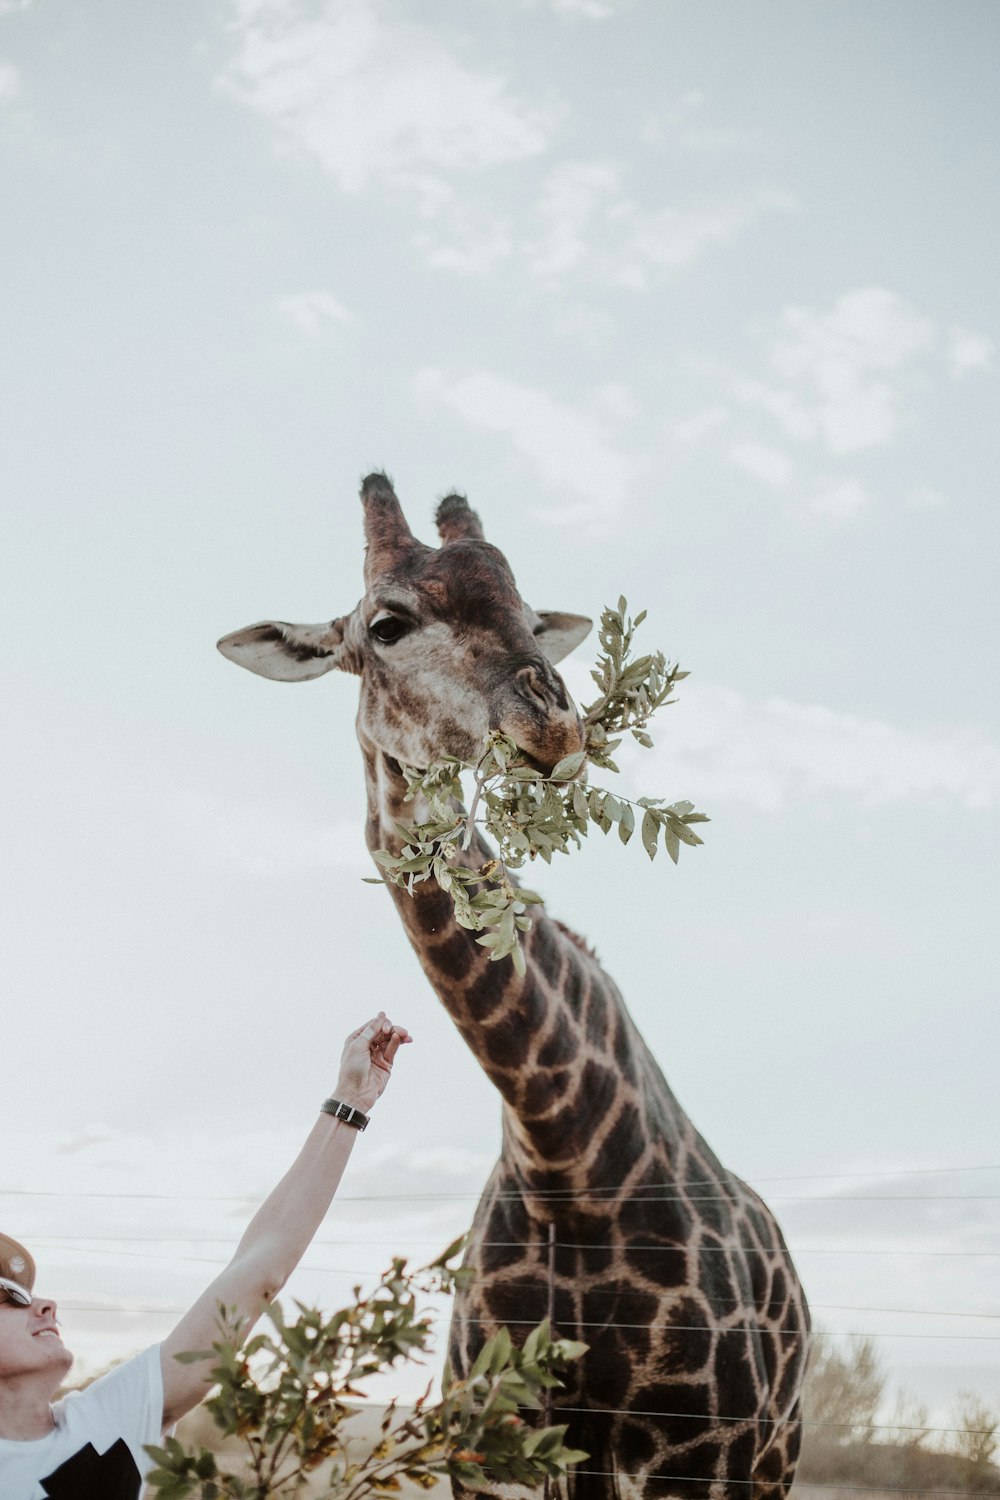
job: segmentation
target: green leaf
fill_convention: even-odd
[[[485,738],[478,759],[467,766],[448,756],[425,769],[404,768],[407,799],[425,798],[430,820],[419,824],[396,823],[400,853],[378,850],[375,857],[383,871],[383,882],[367,877],[366,884],[388,883],[415,896],[417,886],[430,878],[452,899],[455,926],[471,931],[495,963],[509,957],[520,975],[527,971],[520,941],[531,925],[524,909],[542,898],[515,891],[511,874],[535,858],[549,864],[555,854],[580,848],[593,823],[606,835],[616,823],[622,844],[630,842],[638,822],[634,807],[641,807],[641,841],[650,859],[655,857],[661,826],[671,859],[676,863],[681,842],[694,846],[701,841],[688,825],[708,820],[686,800],[664,808],[665,798],[621,798],[579,779],[588,766],[618,773],[613,756],[626,734],[648,749],[653,742],[646,726],[657,709],[672,702],[671,691],[687,674],[658,651],[634,655],[634,634],[646,617],[643,609],[630,621],[624,596],[616,609],[606,607],[600,616],[598,661],[591,674],[601,696],[583,709],[586,748],[561,758],[548,777],[539,774],[509,737],[495,731]],[[484,861],[481,844],[472,858],[464,853],[474,826],[467,815],[456,815],[455,800],[461,798],[460,772],[470,768],[476,779],[476,799],[471,813],[499,845],[496,857]]]
[[[586,1342],[564,1339],[560,1339],[557,1346],[560,1358],[568,1362],[572,1362],[582,1357],[588,1350],[590,1346]]]
[[[162,1468],[174,1461],[172,1455],[164,1448],[160,1446],[150,1444],[145,1446],[145,1450]]]
[[[526,904],[544,904],[544,898],[538,893],[526,887],[519,887],[517,891],[518,902]]]
[[[445,1267],[464,1250],[468,1239],[468,1233],[463,1233],[451,1242],[430,1265],[430,1270]]]
[[[571,779],[580,769],[586,757],[585,751],[579,751],[565,757],[558,762],[549,774],[550,779],[556,781]]]

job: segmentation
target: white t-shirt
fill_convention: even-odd
[[[0,1497],[4,1500],[109,1500],[138,1500],[144,1476],[155,1464],[143,1451],[143,1445],[160,1443],[163,1418],[163,1393],[159,1346],[155,1345],[107,1373],[82,1391],[72,1392],[53,1406],[56,1427],[41,1439],[23,1441],[0,1439]]]

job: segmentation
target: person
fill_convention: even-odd
[[[144,1476],[153,1465],[143,1450],[202,1400],[210,1388],[213,1358],[183,1364],[176,1356],[209,1348],[219,1333],[219,1304],[234,1310],[247,1334],[267,1302],[276,1296],[310,1244],[331,1203],[367,1114],[386,1086],[398,1048],[412,1038],[381,1013],[351,1033],[345,1043],[335,1095],[325,1101],[299,1155],[253,1217],[230,1262],[179,1321],[167,1339],[115,1367],[85,1389],[52,1402],[74,1359],[61,1340],[55,1300],[34,1293],[36,1269],[32,1255],[16,1240],[0,1232],[0,1495],[3,1500],[138,1500]]]

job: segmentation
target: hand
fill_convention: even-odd
[[[342,1101],[367,1113],[377,1101],[389,1081],[395,1056],[401,1044],[413,1041],[406,1029],[392,1023],[381,1010],[374,1018],[350,1034],[345,1042],[335,1096]]]

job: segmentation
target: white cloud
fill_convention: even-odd
[[[588,20],[601,21],[611,18],[622,8],[622,0],[545,0],[549,7],[558,14],[573,18],[580,17]]]
[[[630,416],[630,396],[621,386],[601,387],[585,409],[568,406],[541,389],[525,386],[483,369],[454,378],[435,368],[425,368],[415,377],[414,388],[419,399],[430,405],[447,407],[472,426],[503,433],[532,464],[544,484],[553,485],[577,497],[577,504],[544,512],[542,518],[560,522],[583,519],[594,522],[611,519],[626,500],[636,461],[614,443],[613,429]]]
[[[419,231],[414,238],[415,246],[423,252],[429,266],[468,275],[480,276],[490,273],[502,262],[511,256],[515,248],[510,223],[506,216],[483,206],[474,207],[462,201],[452,192],[447,192],[433,209],[440,223]]]
[[[517,100],[508,93],[504,78],[493,69],[471,67],[450,50],[438,28],[390,18],[380,0],[339,0],[313,5],[304,0],[233,0],[236,55],[220,77],[220,84],[237,99],[265,116],[295,145],[315,155],[343,190],[356,193],[375,180],[436,193],[442,174],[477,172],[499,163],[522,160],[546,149],[559,113],[555,109]]]
[[[794,202],[788,195],[769,188],[693,203],[649,209],[640,205],[623,190],[619,169],[610,162],[578,161],[561,164],[546,177],[537,209],[541,229],[527,245],[528,269],[540,277],[557,278],[573,273],[586,279],[643,289],[653,273],[672,274],[701,258],[711,247],[731,241],[768,212],[792,210]]]
[[[767,413],[788,437],[802,444],[816,444],[838,458],[892,443],[909,420],[908,400],[925,384],[928,370],[943,363],[953,378],[990,367],[995,350],[989,337],[953,326],[945,341],[937,323],[886,288],[870,286],[847,291],[826,310],[792,305],[781,312],[762,352],[769,373],[764,377],[731,376],[731,390],[744,405]]]
[[[314,156],[343,191],[356,193],[376,185],[404,192],[416,209],[414,244],[431,266],[467,275],[483,275],[514,259],[544,280],[565,279],[642,289],[655,277],[675,274],[717,246],[730,243],[767,214],[796,207],[789,195],[765,186],[685,203],[649,207],[624,189],[620,167],[607,161],[567,161],[539,181],[527,164],[547,153],[567,112],[561,104],[516,97],[494,65],[468,62],[441,24],[424,24],[394,15],[388,0],[230,0],[235,53],[217,80],[227,92],[269,120],[285,142]],[[516,207],[478,181],[484,172],[514,162],[525,164],[510,188],[518,200]],[[609,0],[546,0],[561,13],[601,21],[613,14]]]
[[[763,391],[772,401],[772,410],[792,437],[818,436],[833,454],[847,454],[886,443],[894,437],[901,421],[899,384],[886,376],[901,369],[934,344],[936,326],[894,293],[875,286],[844,293],[829,311],[790,306],[781,314],[780,331],[768,349],[768,361],[774,372],[792,385]]]
[[[620,12],[632,0],[515,0],[521,10],[534,10],[540,8],[550,9],[558,15],[573,19],[579,18],[592,21],[602,21],[610,19]]]
[[[592,411],[610,425],[624,425],[639,416],[639,408],[629,389],[623,383],[612,381],[599,386],[592,394],[589,404]]]
[[[796,704],[777,696],[757,703],[731,689],[692,682],[683,686],[684,711],[672,725],[669,743],[658,744],[654,753],[663,768],[659,780],[706,806],[712,802],[729,801],[768,811],[839,796],[869,808],[911,801],[952,801],[973,809],[1000,807],[1000,746],[977,731],[963,728],[920,732],[817,705]],[[644,781],[650,785],[648,752],[635,752],[637,762],[641,753]]]
[[[716,432],[730,421],[730,413],[727,408],[720,406],[712,406],[693,413],[689,416],[672,422],[669,427],[668,434],[673,441],[692,446],[701,442],[709,435]]]
[[[561,166],[550,174],[543,186],[538,212],[544,226],[536,246],[530,254],[529,267],[535,274],[557,276],[576,270],[590,253],[590,233],[593,219],[601,205],[618,190],[618,173],[609,163],[577,162]]]
[[[767,131],[743,121],[737,126],[718,124],[703,117],[709,102],[708,96],[700,89],[690,89],[646,117],[640,132],[640,138],[649,144],[660,147],[678,146],[686,151],[702,155],[745,157],[762,151],[770,143]]]
[[[0,103],[13,99],[20,93],[20,78],[17,70],[13,65],[0,60]]]
[[[936,509],[944,507],[948,502],[947,498],[943,493],[928,485],[923,485],[915,488],[908,493],[907,500],[913,506],[924,509]]]
[[[856,477],[820,475],[805,486],[799,485],[795,497],[797,511],[837,522],[851,521],[873,503],[873,496]],[[795,461],[784,451],[756,441],[743,441],[732,444],[727,455],[730,463],[775,489],[787,492],[792,488],[797,472]]]
[[[324,291],[315,291],[287,295],[277,298],[275,304],[279,311],[309,338],[318,339],[333,325],[351,324],[356,321],[355,316],[329,293]]]
[[[164,805],[166,815],[164,837],[181,841],[189,848],[190,857],[200,863],[227,868],[240,875],[261,878],[279,877],[305,870],[347,867],[368,875],[370,863],[358,827],[354,820],[325,825],[286,816],[275,807],[236,803],[223,805],[203,793],[173,793]]]
[[[880,287],[860,287],[842,294],[829,308],[787,306],[764,334],[762,354],[765,374],[730,373],[723,377],[741,406],[767,415],[785,437],[802,447],[806,476],[800,488],[798,511],[849,522],[873,503],[873,494],[858,475],[825,472],[824,458],[845,458],[893,443],[911,419],[911,402],[927,385],[928,375],[948,361],[952,374],[986,366],[993,350],[988,340],[953,328],[947,350],[938,325],[895,293]],[[736,429],[728,459],[775,486],[791,484],[791,460],[771,457],[772,448],[748,425]],[[911,504],[938,504],[940,498],[926,499],[934,492],[912,491]]]
[[[973,371],[992,369],[995,352],[995,344],[989,337],[954,325],[949,331],[948,340],[948,352],[949,370],[952,378],[959,378]]]
[[[786,488],[795,473],[795,462],[784,452],[764,444],[753,442],[742,442],[734,445],[729,452],[729,458],[732,463],[775,488]]]
[[[807,509],[814,514],[836,521],[851,521],[872,503],[872,495],[857,478],[845,477],[828,477],[819,478],[807,501]]]
[[[617,335],[617,320],[604,302],[599,299],[560,300],[556,303],[548,302],[551,309],[550,325],[555,332],[571,337],[579,344],[585,344],[596,350],[605,351],[609,341]]]
[[[712,246],[730,242],[769,212],[793,212],[796,203],[789,195],[774,189],[766,188],[724,199],[711,200],[681,208],[669,207],[648,212],[629,206],[623,208],[621,216],[627,228],[627,260],[615,278],[629,284],[643,287],[646,283],[644,270],[651,267],[672,272],[693,262]]]
[[[867,287],[843,294],[828,313],[801,307],[788,307],[781,316],[786,334],[772,346],[771,362],[780,374],[812,378],[820,389],[839,386],[845,365],[850,374],[871,369],[896,369],[933,340],[934,324],[916,311],[897,295],[879,287]]]
[[[744,404],[762,410],[773,417],[786,434],[800,442],[805,442],[814,439],[818,432],[818,423],[814,415],[795,392],[770,386],[762,381],[737,378],[732,383],[733,394]]]

